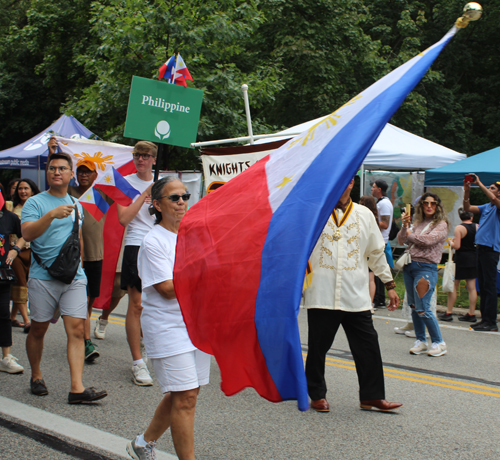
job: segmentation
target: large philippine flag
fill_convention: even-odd
[[[108,203],[104,200],[97,190],[92,187],[85,192],[78,200],[85,209],[99,222],[108,211],[109,207]]]
[[[99,181],[95,183],[94,187],[102,191],[116,202],[124,206],[128,206],[132,201],[135,196],[140,195],[140,192],[132,186],[129,183],[114,167],[110,167]]]
[[[442,40],[384,77],[309,130],[291,140],[244,172],[204,198],[187,212],[179,228],[174,275],[174,285],[192,343],[197,347],[215,356],[221,371],[222,389],[226,395],[232,395],[247,387],[253,387],[263,397],[274,402],[297,399],[300,411],[309,407],[297,317],[308,259],[332,210],[383,128],[457,30],[455,26]]]

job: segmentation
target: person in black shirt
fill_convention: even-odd
[[[5,279],[5,270],[9,268],[15,258],[22,249],[16,246],[9,251],[9,235],[14,234],[21,238],[20,220],[16,215],[6,209],[3,197],[3,186],[0,190],[0,269],[3,273],[0,282],[0,345],[2,349],[2,358],[0,361],[0,371],[14,374],[24,372],[24,368],[18,364],[18,359],[11,354],[12,340],[12,327],[10,315],[10,295],[12,283]]]

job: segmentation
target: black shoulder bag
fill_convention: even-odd
[[[50,267],[46,267],[42,262],[39,256],[34,252],[32,246],[32,254],[39,265],[46,270],[47,270],[50,276],[66,284],[71,284],[78,270],[81,259],[81,250],[79,234],[79,214],[77,204],[75,207],[75,218],[72,232],[63,245],[58,256],[57,257]],[[73,204],[75,202],[72,197]]]

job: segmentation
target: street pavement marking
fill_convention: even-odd
[[[457,380],[447,379],[403,371],[388,368],[384,368],[384,376],[419,383],[462,391],[485,395],[500,398],[500,388],[497,388],[469,383],[461,382]],[[351,370],[355,370],[354,362],[350,361],[326,357],[326,365],[329,366],[342,368]],[[307,353],[303,353],[304,358]],[[480,391],[484,389],[489,391]]]
[[[108,320],[109,323],[121,325],[125,325],[125,318],[121,318],[113,316],[110,316]],[[100,315],[93,313],[91,317],[91,319],[98,320],[98,319]]]
[[[129,440],[124,438],[49,412],[28,405],[2,396],[0,396],[0,412],[9,416],[15,419],[23,421],[35,426],[41,428],[43,432],[49,432],[56,435],[61,435],[78,441],[89,446],[92,446],[110,453],[124,457],[129,458],[126,450],[126,446]],[[158,459],[163,460],[177,460],[176,456],[157,450],[156,453]]]
[[[439,324],[440,328],[448,329],[452,329],[464,331],[469,332],[475,332],[470,329],[470,322],[463,325],[455,326],[451,325],[448,323],[444,324],[440,321]],[[386,322],[390,321],[403,322],[407,323],[408,321],[407,319],[399,318],[395,318],[390,316],[386,316],[372,315],[372,318],[377,319],[386,320]],[[480,334],[500,335],[500,332],[477,332]]]

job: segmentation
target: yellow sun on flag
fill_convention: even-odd
[[[109,184],[113,182],[113,178],[109,174],[105,176],[103,180],[105,183]]]
[[[77,164],[85,161],[89,161],[94,163],[99,170],[104,171],[109,165],[113,165],[115,163],[111,160],[113,159],[113,155],[103,156],[102,152],[97,152],[93,155],[83,152],[80,154],[75,154],[75,158],[77,159]]]
[[[85,197],[85,198],[87,201],[91,201],[92,199],[91,195],[89,194],[88,193]]]
[[[289,177],[291,178],[285,176],[281,184],[280,184],[275,188],[282,188],[288,183],[292,181],[293,176]]]

